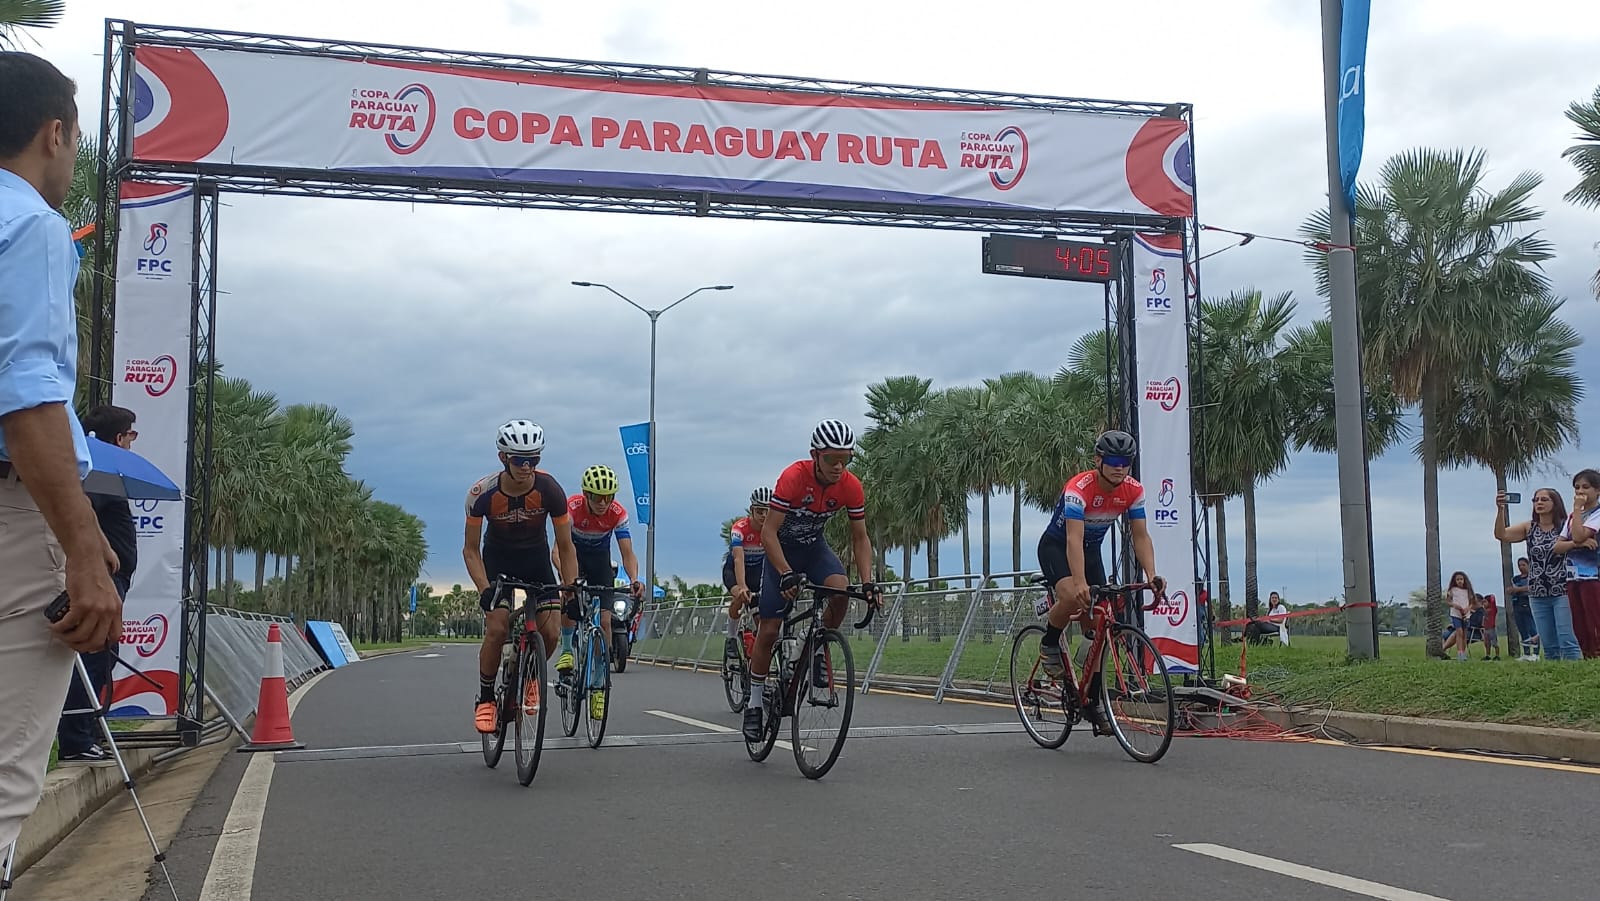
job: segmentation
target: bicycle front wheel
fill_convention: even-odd
[[[1066,678],[1051,677],[1045,672],[1040,661],[1040,649],[1045,630],[1039,625],[1029,625],[1018,632],[1014,639],[1010,662],[1010,679],[1014,706],[1025,729],[1035,742],[1047,749],[1060,748],[1069,737],[1073,722],[1067,708],[1068,693],[1073,690]]]
[[[602,655],[602,649],[610,650],[601,640],[600,634],[596,632],[590,635],[586,657],[590,659],[586,666],[585,680],[589,701],[584,710],[580,711],[584,721],[587,740],[590,747],[597,749],[603,740],[611,705],[611,669]],[[597,703],[600,708],[598,717],[594,716]]]
[[[580,718],[586,716],[587,652],[583,645],[585,638],[580,634],[575,636],[574,659],[574,668],[570,670],[567,680],[559,691],[561,703],[563,734],[568,737],[576,736]]]
[[[1145,633],[1131,626],[1117,625],[1104,654],[1102,677],[1101,701],[1111,723],[1116,740],[1132,758],[1140,762],[1153,763],[1160,759],[1169,748],[1175,727],[1175,703],[1164,658]]]
[[[733,713],[743,712],[748,697],[749,679],[748,663],[743,655],[742,648],[736,648],[736,656],[730,657],[724,654],[722,673],[726,702]]]
[[[517,681],[515,700],[517,707],[514,729],[514,746],[518,781],[524,786],[529,785],[534,777],[541,757],[547,702],[546,656],[542,635],[536,630],[526,636],[521,648],[519,663],[520,677]]]
[[[514,701],[517,682],[513,666],[514,660],[508,662],[500,668],[497,674],[494,698],[497,721],[495,732],[487,734],[480,733],[483,755],[487,767],[495,768],[502,756],[510,723],[515,719],[511,706]]]
[[[830,770],[841,752],[846,740],[852,715],[855,690],[855,676],[850,646],[835,629],[823,629],[806,642],[791,685],[786,688],[794,693],[794,713],[791,723],[791,742],[798,767],[808,779],[820,779]]]

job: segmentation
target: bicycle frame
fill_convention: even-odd
[[[1148,590],[1155,592],[1155,586],[1150,583],[1131,583],[1124,585],[1091,586],[1091,594],[1095,597],[1090,608],[1072,619],[1081,626],[1093,629],[1095,634],[1086,653],[1082,669],[1084,675],[1097,672],[1103,664],[1103,656],[1109,641],[1108,637],[1118,622],[1130,595]],[[1092,702],[1087,689],[1092,679],[1081,678],[1066,654],[1062,654],[1065,670],[1072,676],[1073,692],[1080,706],[1087,706]],[[1155,602],[1142,608],[1147,611],[1162,601],[1162,594],[1157,592]],[[1095,614],[1099,614],[1100,626],[1094,625]]]
[[[775,667],[780,675],[778,686],[781,692],[776,712],[780,716],[793,714],[785,709],[784,698],[798,698],[793,681],[804,676],[798,664],[785,673],[787,665],[799,661],[790,661],[784,645],[787,640],[793,639],[802,644],[809,643],[810,636],[827,627],[822,618],[827,601],[836,595],[869,602],[866,616],[852,627],[857,630],[865,629],[873,618],[876,608],[866,594],[857,591],[812,585],[803,579],[797,592],[814,591],[812,603],[804,609],[785,616],[781,624],[778,638],[773,647],[772,660],[769,664],[769,677]],[[797,635],[794,628],[804,622],[808,623],[805,638]]]

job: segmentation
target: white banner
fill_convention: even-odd
[[[135,159],[349,172],[574,187],[703,192],[746,199],[891,203],[911,206],[1192,215],[1193,163],[1186,120],[1132,114],[1026,109],[605,78],[557,73],[213,49],[137,46],[132,103]]]
[[[116,282],[114,380],[111,403],[134,411],[139,436],[132,449],[153,463],[175,483],[186,487],[192,270],[194,195],[189,187],[126,182],[121,187]],[[185,507],[183,501],[131,500],[138,537],[138,562],[124,608],[124,634],[121,656],[166,688],[161,692],[119,667],[115,675],[112,708],[119,715],[172,715],[177,713]]]
[[[1140,478],[1146,489],[1146,504],[1158,571],[1168,581],[1168,604],[1145,613],[1144,626],[1172,672],[1195,672],[1198,668],[1198,616],[1195,588],[1191,486],[1189,367],[1186,328],[1184,264],[1179,236],[1135,236],[1132,242],[1138,385],[1142,386],[1138,410]]]

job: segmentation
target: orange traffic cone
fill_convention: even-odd
[[[296,741],[293,736],[287,700],[287,689],[284,675],[282,649],[279,624],[271,623],[268,631],[264,672],[260,685],[255,723],[249,741],[240,747],[241,751],[281,750],[303,748],[304,744]]]

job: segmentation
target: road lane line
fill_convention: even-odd
[[[1437,896],[1411,891],[1337,873],[1208,843],[1174,844],[1176,848],[1331,887],[1355,894],[1390,901],[1448,901]]]
[[[742,731],[714,723],[695,719],[666,711],[656,710],[647,710],[646,713],[718,733],[732,733]],[[794,748],[789,742],[780,739],[775,742],[777,746],[790,750]],[[808,746],[807,750],[811,750]]]
[[[261,828],[274,767],[272,752],[261,752],[253,755],[241,780],[212,855],[198,901],[250,901]],[[288,697],[288,707],[291,718],[308,691],[333,670],[325,670],[312,678]]]

